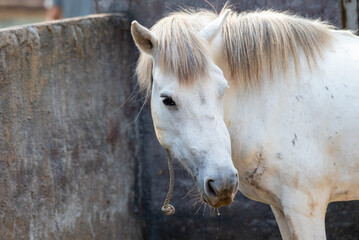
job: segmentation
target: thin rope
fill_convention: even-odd
[[[162,207],[162,211],[164,215],[169,216],[174,214],[175,212],[175,208],[170,204],[169,203],[173,192],[174,184],[174,173],[172,163],[172,158],[170,153],[168,149],[166,149],[167,156],[168,160],[168,164],[170,176],[170,180],[169,189],[166,198]]]

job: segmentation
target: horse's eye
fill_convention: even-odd
[[[163,97],[165,98],[161,101],[167,106],[174,106],[177,104],[171,99],[173,98],[167,97]]]

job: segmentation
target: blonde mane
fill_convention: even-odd
[[[265,75],[272,79],[274,72],[279,71],[285,74],[289,68],[290,61],[292,58],[297,75],[300,69],[299,54],[304,53],[309,68],[311,63],[316,63],[317,56],[321,56],[324,49],[329,47],[334,37],[333,27],[317,20],[310,20],[297,16],[268,10],[270,11],[262,11],[239,13],[231,12],[228,17],[222,29],[223,39],[223,48],[231,79],[227,80],[246,86],[256,86],[261,83]],[[151,30],[158,39],[158,48],[157,63],[163,71],[171,73],[182,83],[190,83],[207,74],[209,53],[207,52],[208,46],[204,39],[198,33],[204,26],[219,15],[209,11],[185,11],[171,14],[156,23]],[[140,88],[150,94],[152,73],[153,59],[148,55],[141,53],[137,66],[136,71]]]
[[[249,86],[254,87],[259,85],[266,75],[272,80],[274,71],[285,74],[288,70],[291,58],[294,64],[295,71],[298,75],[300,68],[300,53],[304,53],[308,67],[311,68],[311,63],[316,64],[317,57],[322,55],[323,50],[330,47],[332,40],[334,36],[332,31],[333,27],[318,20],[310,20],[298,16],[267,10],[269,11],[259,11],[247,13],[233,13],[228,17],[223,29],[223,38],[224,42],[225,56],[232,79],[244,86]]]

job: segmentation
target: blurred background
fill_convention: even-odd
[[[2,28],[10,26],[19,25],[37,22],[44,21],[46,14],[46,10],[44,6],[44,0],[0,0],[0,28]]]
[[[0,28],[40,22],[47,20],[53,20],[70,17],[83,16],[95,13],[95,0],[0,0]]]

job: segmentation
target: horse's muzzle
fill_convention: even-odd
[[[205,180],[204,187],[204,191],[203,197],[204,201],[208,203],[211,206],[217,208],[231,204],[238,190],[238,174],[236,170],[234,170],[230,173],[222,176],[216,176],[212,178],[210,177]]]

